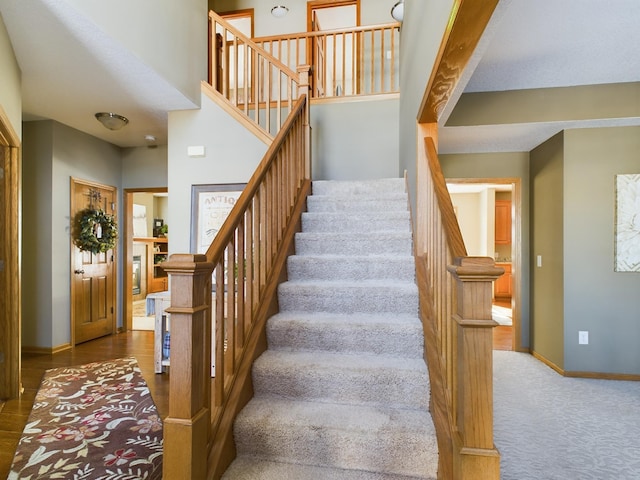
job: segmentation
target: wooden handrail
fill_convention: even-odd
[[[422,149],[418,151],[415,226],[416,274],[420,295],[420,312],[425,334],[425,354],[431,378],[432,398],[431,409],[438,437],[439,453],[439,478],[499,480],[500,475],[499,454],[493,443],[492,329],[496,324],[491,315],[492,283],[504,270],[495,266],[493,258],[468,256],[446,185],[433,139],[427,136]]]
[[[255,358],[265,350],[264,331],[267,318],[277,310],[277,286],[286,272],[286,258],[292,251],[295,232],[299,229],[301,212],[305,207],[310,188],[309,112],[307,94],[302,93],[205,255],[173,255],[162,265],[171,278],[171,307],[166,311],[171,314],[171,385],[169,415],[165,421],[165,445],[163,478],[220,478],[234,457],[233,424],[235,417],[251,396],[251,367]],[[210,379],[212,350],[214,354],[215,377]]]
[[[284,64],[214,12],[209,11],[209,69],[208,82],[224,99],[247,119],[255,124],[270,139],[274,137],[291,111],[293,104],[302,92],[296,68],[292,69]]]
[[[292,68],[302,64],[311,65],[311,86],[312,98],[324,98],[395,93],[399,92],[399,58],[397,50],[399,46],[399,23],[389,23],[377,25],[352,27],[348,28],[261,37],[254,39],[255,43]]]

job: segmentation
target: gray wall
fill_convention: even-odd
[[[122,164],[122,170],[121,181],[123,189],[130,188],[144,188],[167,187],[168,183],[167,163],[168,153],[168,149],[166,145],[155,147],[154,148],[146,147],[125,148],[121,150]]]
[[[614,272],[615,174],[640,173],[640,127],[621,127],[569,130],[565,133],[564,152],[564,307],[565,323],[564,328],[565,370],[595,372],[640,374],[640,350],[637,345],[640,334],[640,274]],[[589,345],[578,345],[578,330],[589,330]]]
[[[407,169],[413,201],[415,201],[416,141],[416,125],[418,112],[438,51],[445,28],[454,2],[450,0],[406,0],[404,20],[401,31],[400,72],[399,149],[399,157],[400,175]]]
[[[399,169],[398,158],[398,99],[391,100],[341,103],[312,104],[311,113],[312,139],[312,178],[318,180],[332,179],[343,180],[384,178],[398,176]]]
[[[170,253],[190,253],[191,213],[191,185],[237,183],[247,183],[268,147],[203,94],[201,110],[169,112],[168,180],[169,198],[168,216],[165,220],[170,226],[171,230],[169,247]],[[188,146],[204,146],[206,154],[204,158],[192,158],[187,155]]]
[[[440,159],[444,175],[446,179],[459,178],[521,178],[521,229],[522,262],[520,278],[521,284],[521,330],[522,336],[521,341],[524,348],[529,347],[530,343],[529,333],[530,327],[529,265],[528,260],[530,256],[529,236],[530,226],[529,179],[529,154],[525,152],[517,152],[513,153],[456,154],[441,155]]]
[[[531,306],[532,336],[531,349],[560,368],[564,368],[564,319],[563,306],[564,300],[563,227],[564,208],[563,204],[564,192],[564,133],[559,133],[535,149],[531,153],[531,200],[532,204],[531,229],[531,288],[532,302]],[[542,258],[542,267],[537,267],[536,258],[539,254]]]
[[[133,2],[126,0],[112,0],[108,2],[89,2],[82,0],[66,0],[69,4],[93,21],[99,29],[122,44],[123,48],[131,52],[197,105],[199,100],[199,80],[207,79],[207,0],[137,0]]]
[[[22,344],[31,347],[55,347],[71,342],[70,322],[71,248],[70,221],[70,177],[116,186],[121,195],[121,157],[119,148],[54,121],[39,121],[24,123],[23,154],[23,252],[28,252],[23,258],[23,333]],[[121,325],[121,278],[117,280],[118,325]],[[121,202],[118,202],[118,217],[121,217]]]
[[[0,15],[0,86],[0,108],[7,116],[17,136],[21,138],[22,134],[21,121],[22,121],[21,84],[21,73],[13,52],[13,48],[11,44],[4,24]]]

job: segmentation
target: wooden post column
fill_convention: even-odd
[[[163,479],[205,479],[207,474],[208,442],[210,426],[211,352],[211,279],[214,264],[207,262],[206,255],[174,254],[162,267],[170,275],[171,305],[166,311],[171,314],[170,323],[171,344],[170,349],[170,377],[169,414],[164,423]]]
[[[492,285],[494,280],[504,273],[503,269],[495,266],[493,259],[486,257],[459,257],[454,260],[454,264],[448,267],[456,282],[457,305],[452,319],[455,323],[455,346],[457,353],[453,358],[457,364],[453,367],[455,376],[453,401],[454,429],[454,478],[461,480],[469,480],[481,478],[485,480],[498,480],[500,476],[500,455],[494,444],[493,437],[493,366],[492,359],[493,327],[497,325],[491,316],[492,300]]]
[[[297,70],[299,81],[299,95],[305,94],[307,98],[306,99],[304,118],[305,152],[305,178],[310,179],[311,177],[311,136],[310,113],[311,98],[310,81],[310,77],[311,65],[298,65]]]

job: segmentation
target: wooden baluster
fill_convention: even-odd
[[[500,476],[500,456],[493,442],[493,401],[492,328],[498,324],[492,319],[491,312],[493,281],[504,273],[503,269],[495,266],[493,259],[486,257],[459,257],[447,268],[456,281],[457,297],[456,311],[451,320],[455,327],[454,388],[455,407],[454,432],[454,477],[458,480],[468,480],[480,478],[487,480],[498,480]]]
[[[210,378],[211,366],[210,341],[211,337],[210,306],[212,264],[206,261],[206,255],[174,254],[162,266],[169,275],[171,283],[171,307],[166,311],[171,315],[170,386],[169,413],[164,422],[164,440],[163,479],[201,479],[207,477],[208,442],[210,423]]]

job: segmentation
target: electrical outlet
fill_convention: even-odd
[[[587,331],[579,331],[579,344],[581,345],[585,345],[589,344],[589,332]]]

